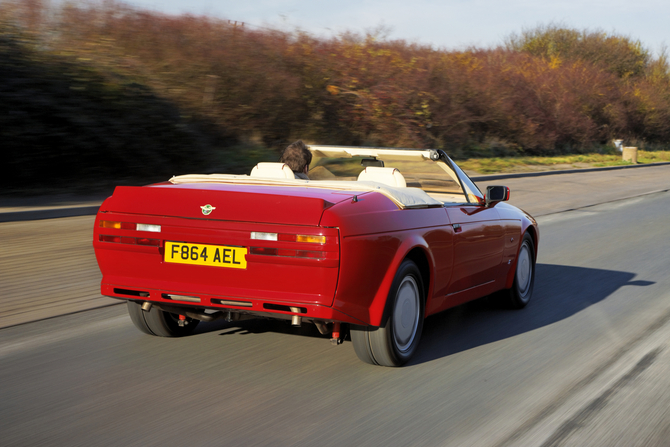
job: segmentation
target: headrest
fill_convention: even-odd
[[[368,166],[358,175],[358,181],[370,181],[382,183],[394,187],[406,187],[406,182],[403,176],[396,168],[388,167],[378,167]]]
[[[256,165],[252,170],[249,177],[258,178],[272,178],[295,179],[295,176],[293,172],[285,163],[261,162]]]

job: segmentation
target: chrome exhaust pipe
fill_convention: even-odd
[[[293,315],[291,321],[292,326],[301,326],[301,316],[297,315]],[[299,307],[290,307],[290,311],[296,313],[300,313],[300,311],[301,311]]]

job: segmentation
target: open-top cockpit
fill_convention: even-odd
[[[309,173],[310,179],[336,181],[373,181],[397,188],[419,188],[435,200],[444,203],[481,203],[484,196],[464,172],[448,157],[444,151],[431,149],[427,150],[330,146],[309,146],[314,158]]]
[[[401,208],[410,208],[440,206],[458,204],[481,204],[485,202],[485,197],[463,171],[441,150],[428,150],[331,146],[309,146],[313,159],[308,174],[309,180],[297,179],[286,164],[279,162],[265,162],[257,164],[248,175],[211,174],[207,175],[183,175],[174,177],[169,181],[174,184],[185,183],[218,183],[247,184],[277,186],[295,186],[355,191],[372,191],[379,192],[389,197]]]

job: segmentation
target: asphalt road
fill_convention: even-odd
[[[0,443],[4,446],[69,445],[315,446],[519,446],[667,446],[670,439],[670,292],[670,193],[665,192],[540,217],[541,237],[534,298],[526,309],[508,312],[480,300],[427,319],[419,353],[407,367],[396,369],[369,366],[358,361],[349,342],[335,347],[308,326],[295,330],[286,324],[258,321],[202,324],[194,337],[166,339],[144,335],[134,328],[121,305],[0,329]]]

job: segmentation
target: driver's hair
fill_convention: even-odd
[[[279,161],[287,164],[293,172],[301,173],[305,171],[305,167],[309,166],[312,160],[312,154],[302,140],[297,140],[286,147],[282,153]]]

